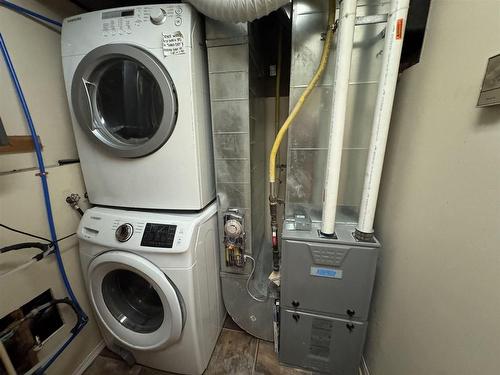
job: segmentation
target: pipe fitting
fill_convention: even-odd
[[[84,215],[84,211],[82,210],[78,204],[81,198],[79,195],[80,194],[73,193],[66,197],[66,202],[82,216]]]
[[[366,233],[368,232],[363,232],[359,230],[356,228],[354,234],[353,232],[353,236],[357,241],[366,242],[375,242],[374,239],[374,232]]]

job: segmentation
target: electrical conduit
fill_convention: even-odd
[[[398,75],[406,21],[409,5],[409,0],[392,0],[389,16],[387,23],[382,65],[374,116],[369,150],[360,209],[359,219],[354,236],[361,241],[372,241],[373,235],[373,225],[385,153]]]
[[[65,270],[58,242],[55,224],[53,216],[46,171],[41,148],[33,121],[25,98],[6,45],[1,32],[0,34],[0,48],[3,56],[26,120],[35,149],[35,150],[43,192],[45,206],[51,239],[54,247],[54,253],[59,271],[66,290],[78,314],[78,323],[71,331],[71,335],[49,359],[40,367],[34,372],[38,374],[43,374],[48,367],[55,361],[64,350],[74,339],[87,323],[88,317],[80,306],[71,286]],[[49,19],[36,13],[24,9],[16,6],[18,11],[23,12],[47,22]],[[0,6],[8,2],[1,0]],[[53,21],[48,23],[57,24],[57,22]]]
[[[331,237],[335,235],[335,223],[338,195],[341,162],[347,105],[348,91],[350,71],[356,13],[356,0],[343,0],[340,4],[340,12],[338,22],[338,39],[333,87],[332,108],[332,113],[330,123],[330,132],[328,154],[326,163],[324,197],[321,232],[323,235]]]

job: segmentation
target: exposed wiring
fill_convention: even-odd
[[[47,238],[26,232],[20,230],[0,223],[0,227],[2,227],[5,229],[34,238],[43,240],[47,242],[49,243],[47,244],[53,244],[53,242]],[[56,242],[59,242],[64,240],[77,234],[76,233],[76,232],[65,236],[56,240]]]
[[[51,241],[51,240],[44,237],[43,237],[26,232],[8,226],[0,223],[0,227],[2,227],[13,232],[14,232],[28,236],[33,238],[40,239],[46,241],[50,243]]]
[[[62,27],[62,23],[54,20],[35,12],[23,7],[17,5],[9,1],[4,0],[0,0],[0,5],[10,9],[18,13],[29,16],[38,20],[54,25],[58,27]]]
[[[254,274],[256,265],[256,261],[255,260],[252,256],[248,255],[244,255],[244,259],[250,259],[252,262],[252,269],[246,282],[246,288],[247,292],[252,299],[258,302],[265,302],[267,301],[269,296],[268,295],[263,297],[263,298],[256,297],[250,290],[250,282]]]
[[[56,242],[59,242],[71,237],[76,235],[76,232],[75,232],[58,239]]]

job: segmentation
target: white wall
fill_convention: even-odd
[[[372,375],[443,375],[498,374],[500,366],[499,344],[500,336],[500,300],[498,289],[500,282],[500,106],[489,108],[475,108],[488,57],[500,53],[500,2],[496,0],[433,0],[421,63],[402,74],[398,87],[376,221],[376,230],[383,245],[382,256],[373,303],[366,355]]]
[[[0,6],[0,31],[8,47],[44,148],[43,152],[48,172],[48,178],[57,230],[59,237],[75,232],[80,217],[65,202],[65,198],[69,193],[76,192],[83,196],[85,190],[79,164],[57,166],[57,160],[77,157],[63,82],[60,52],[60,35],[41,25]],[[25,154],[0,155],[0,222],[26,231],[49,237],[40,181],[36,174],[36,162],[34,152]],[[57,299],[66,296],[53,256],[36,263],[27,263],[37,251],[22,251],[17,254],[9,253],[0,255],[0,318],[18,308],[40,293],[50,288]],[[77,239],[72,237],[60,243],[67,272],[75,292],[83,308],[90,316],[89,324],[50,369],[51,374],[71,374],[101,340],[84,288],[78,257]],[[0,115],[9,135],[29,135],[27,127],[2,58],[0,58]],[[58,20],[81,11],[65,0],[46,1],[17,1],[16,3]],[[65,340],[75,321],[72,312],[66,308],[60,308],[65,326],[48,340],[39,354],[40,360],[48,355]],[[0,229],[0,246],[26,241],[27,237]]]

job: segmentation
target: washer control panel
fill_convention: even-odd
[[[171,5],[136,7],[128,9],[122,9],[106,11],[102,12],[101,20],[102,22],[102,33],[104,37],[112,37],[118,35],[124,35],[131,34],[134,29],[142,28],[149,25],[153,25],[157,26],[164,25],[172,27],[180,27],[183,23],[183,9],[181,4],[174,4]]]
[[[181,223],[171,223],[167,224],[161,223],[155,223],[115,220],[113,222],[112,229],[115,234],[115,239],[120,242],[126,242],[130,240],[136,244],[145,247],[176,249],[180,247],[184,246],[185,228]]]
[[[173,245],[177,227],[176,225],[147,223],[143,234],[141,242],[141,246],[154,247],[168,248],[172,248]]]

